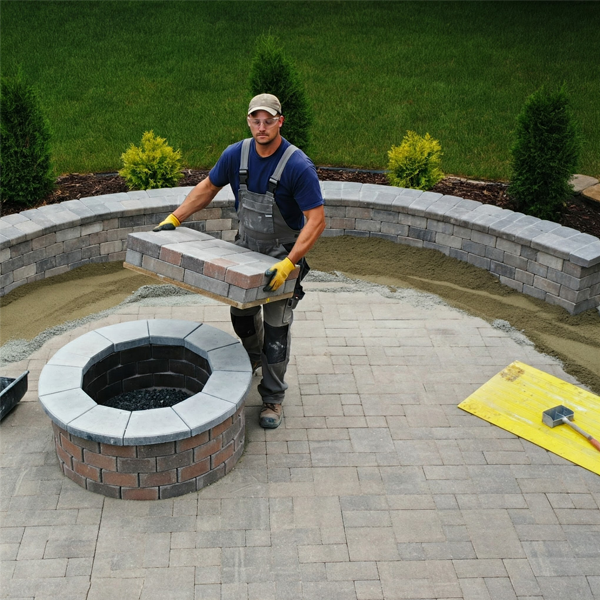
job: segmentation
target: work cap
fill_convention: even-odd
[[[281,113],[281,105],[277,97],[271,94],[259,94],[253,98],[250,102],[248,110],[248,114],[259,110],[263,110],[268,112],[274,116]]]

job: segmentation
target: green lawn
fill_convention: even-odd
[[[510,148],[516,117],[528,95],[545,83],[555,87],[566,81],[585,138],[580,172],[600,176],[600,2],[178,2],[75,2],[3,0],[1,7],[1,63],[4,74],[19,62],[40,93],[54,132],[54,155],[58,172],[112,171],[120,167],[120,155],[131,142],[138,144],[144,130],[152,129],[182,151],[187,167],[211,167],[225,146],[247,135],[244,115],[249,97],[247,81],[256,36],[269,32],[279,37],[301,73],[316,117],[310,154],[316,164],[385,168],[388,148],[400,143],[408,128],[440,139],[444,153],[443,168],[447,173],[502,180],[509,177]]]

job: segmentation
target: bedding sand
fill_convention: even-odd
[[[340,272],[348,277],[385,286],[390,290],[414,289],[439,296],[449,304],[492,323],[506,322],[526,336],[540,351],[558,358],[563,362],[565,370],[596,393],[600,393],[600,313],[594,309],[573,317],[563,309],[519,293],[503,285],[488,272],[447,257],[433,250],[416,249],[381,240],[344,237],[320,239],[307,258],[313,269],[325,272]],[[87,265],[62,275],[18,288],[0,300],[1,314],[1,344],[18,339],[31,340],[49,328],[112,308],[128,298],[142,286],[156,284],[156,280],[123,269],[120,263]]]

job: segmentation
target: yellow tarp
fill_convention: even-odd
[[[459,405],[460,408],[554,453],[595,473],[600,475],[600,452],[596,449],[582,436],[565,424],[551,428],[542,423],[542,412],[559,405],[563,405],[574,411],[574,422],[596,439],[600,439],[600,397],[546,373],[518,361],[515,361],[487,382]]]

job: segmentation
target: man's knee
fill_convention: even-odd
[[[230,312],[231,316],[231,320],[235,333],[241,338],[248,338],[257,333],[256,324],[256,316],[260,310],[260,306],[247,309],[239,309],[232,307]]]
[[[265,331],[264,352],[268,364],[272,365],[284,362],[288,359],[289,329],[289,325],[274,327],[265,322]]]

